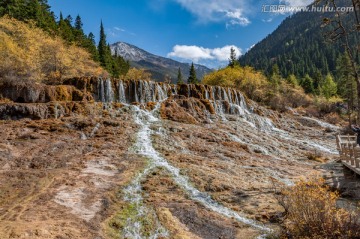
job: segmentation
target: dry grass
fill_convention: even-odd
[[[2,59],[0,66],[0,77],[4,80],[24,79],[29,80],[47,80],[54,81],[77,76],[98,76],[106,73],[99,65],[92,60],[90,54],[83,49],[66,43],[61,39],[57,37],[52,37],[47,33],[31,24],[24,23],[8,17],[2,17],[0,20],[0,59]]]
[[[307,155],[306,155],[309,160],[318,162],[323,163],[324,163],[329,160],[323,156],[320,151],[315,150],[314,152],[308,152]]]

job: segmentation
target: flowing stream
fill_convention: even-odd
[[[150,128],[152,124],[161,121],[156,117],[160,104],[159,102],[156,108],[150,112],[143,110],[136,106],[131,106],[134,113],[135,121],[141,127],[137,135],[137,139],[134,148],[134,152],[148,159],[148,165],[133,181],[125,190],[125,200],[137,206],[138,213],[137,217],[139,218],[143,217],[146,212],[142,202],[141,189],[141,180],[155,168],[160,167],[166,169],[171,174],[174,181],[188,194],[191,199],[200,203],[211,210],[227,217],[236,219],[238,221],[251,226],[264,232],[270,232],[271,229],[253,220],[245,218],[238,213],[220,204],[211,198],[208,194],[201,192],[192,185],[187,177],[180,174],[180,169],[173,166],[158,152],[153,147],[151,138],[152,132]],[[133,222],[128,224],[125,230],[127,236],[131,238],[142,238],[141,231],[141,226],[139,222],[133,219]],[[165,233],[160,226],[154,234],[153,239]]]
[[[136,214],[128,218],[124,230],[124,237],[138,239],[143,238],[156,238],[167,237],[168,233],[157,220],[154,221],[153,231],[149,234],[144,235],[143,225],[143,219],[150,215],[156,220],[155,212],[144,206],[142,195],[141,182],[153,169],[161,167],[165,169],[171,174],[173,179],[188,195],[191,199],[200,203],[210,210],[218,213],[227,217],[233,218],[243,223],[251,226],[263,232],[267,233],[271,231],[270,229],[256,221],[245,218],[236,212],[230,209],[225,207],[214,200],[207,194],[196,189],[191,183],[188,178],[180,173],[180,170],[172,165],[153,147],[151,137],[153,133],[151,129],[152,125],[161,126],[161,120],[157,117],[161,102],[171,95],[177,94],[178,88],[170,85],[144,81],[136,81],[112,83],[110,79],[99,79],[97,86],[97,97],[100,102],[107,103],[116,101],[125,104],[133,102],[143,103],[158,101],[156,108],[151,112],[144,110],[137,106],[128,106],[133,114],[135,121],[140,127],[133,150],[137,154],[145,157],[148,161],[146,168],[136,177],[124,191],[124,199],[133,207]],[[252,108],[248,106],[244,96],[239,92],[233,89],[214,86],[204,86],[203,94],[202,98],[207,99],[212,103],[217,116],[223,121],[228,122],[227,115],[230,114],[239,116],[242,122],[247,123],[251,129],[255,129],[260,133],[269,135],[277,139],[290,140],[302,146],[306,145],[324,152],[331,153],[337,152],[305,136],[300,137],[294,133],[278,129],[269,118],[261,116],[253,112]],[[268,148],[248,142],[243,141],[234,135],[231,135],[232,140],[246,144],[261,152],[266,155],[277,157],[274,152],[270,153]],[[290,185],[292,182],[272,170],[263,168],[258,168],[262,171],[284,183]],[[334,126],[315,119],[307,118],[307,120],[312,120],[322,127],[335,128]],[[192,91],[189,84],[186,91],[180,92],[183,96],[191,97]],[[212,122],[210,113],[206,111],[208,121]],[[160,130],[156,133],[164,136],[164,132]]]

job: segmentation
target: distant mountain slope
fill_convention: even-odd
[[[321,13],[299,12],[285,19],[275,31],[253,47],[250,51],[240,58],[241,65],[249,65],[254,67],[259,70],[263,70],[265,73],[269,73],[272,67],[275,63],[278,65],[283,76],[294,74],[301,77],[307,74],[314,76],[318,70],[324,75],[330,72],[334,73],[336,66],[336,61],[340,54],[344,52],[343,48],[340,43],[334,44],[326,41],[324,34],[330,29],[326,28],[321,28],[322,20],[326,17],[332,17],[334,14],[326,13]],[[351,44],[356,45],[360,43],[360,39],[359,34],[352,34],[350,40]],[[350,24],[353,16],[351,12],[345,19],[346,23]],[[344,0],[341,4],[345,4]]]
[[[115,52],[120,56],[122,56],[125,60],[129,60],[132,66],[139,68],[143,68],[147,70],[152,73],[153,78],[159,81],[163,81],[166,76],[170,76],[172,81],[172,82],[176,82],[177,78],[178,68],[180,67],[185,82],[189,75],[190,65],[186,63],[181,63],[177,61],[167,58],[155,55],[148,52],[133,45],[123,42],[119,42],[111,45],[112,54],[115,54]],[[202,79],[204,75],[212,71],[212,70],[204,66],[195,64],[196,71],[198,78]]]

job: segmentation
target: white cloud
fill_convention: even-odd
[[[210,22],[226,22],[226,26],[237,25],[246,26],[250,24],[250,20],[245,16],[244,12],[249,12],[250,6],[249,1],[243,0],[173,0],[177,2],[187,10],[193,14],[198,18],[199,22],[205,23]]]
[[[269,23],[273,21],[273,18],[270,18],[266,19],[262,19],[262,22]]]
[[[118,31],[125,32],[125,30],[119,27],[114,27],[114,30]]]
[[[190,60],[197,62],[201,59],[213,59],[213,57],[211,54],[211,50],[206,48],[195,46],[179,45],[177,45],[173,47],[173,51],[167,55],[169,56],[167,57],[175,57]]]
[[[231,45],[228,45],[221,48],[216,48],[211,51],[213,56],[219,61],[227,61],[229,60],[231,48],[234,48],[235,50],[236,55],[239,57],[241,54],[241,49],[235,46]]]
[[[213,49],[201,47],[199,46],[177,45],[173,47],[173,51],[167,54],[168,57],[179,58],[188,61],[192,61],[197,63],[201,61],[208,60],[216,61],[220,63],[221,62],[229,61],[228,60],[230,56],[230,49],[233,47],[237,56],[241,56],[241,49],[233,45],[227,45],[221,48],[213,48]]]
[[[106,29],[106,33],[113,38],[117,38],[123,36],[121,35],[125,34],[133,36],[136,36],[136,34],[132,32],[126,30],[126,29],[116,26],[111,28]]]
[[[288,5],[286,6],[297,7],[305,7],[309,5],[315,1],[313,0],[282,0],[279,2]]]

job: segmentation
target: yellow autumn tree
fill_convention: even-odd
[[[4,17],[0,19],[0,78],[5,79],[17,79],[43,81],[44,80],[58,80],[78,76],[98,76],[107,74],[98,64],[92,60],[90,54],[85,50],[74,45],[70,45],[66,43],[60,38],[51,36],[47,33],[30,23],[24,23],[8,17]]]
[[[126,80],[151,80],[151,73],[148,72],[144,69],[130,68],[126,75],[121,79]]]
[[[265,90],[268,84],[266,77],[260,72],[256,71],[250,67],[246,67],[236,66],[234,67],[227,67],[211,73],[205,76],[202,82],[203,84],[212,85],[216,85],[226,87],[230,87],[238,89],[242,91],[250,98],[256,100],[260,100],[264,98]]]
[[[239,66],[227,67],[211,73],[205,76],[202,82],[204,84],[235,88],[245,93],[246,96],[253,100],[265,103],[275,110],[284,110],[288,107],[293,107],[306,106],[311,103],[312,99],[304,93],[303,89],[299,86],[290,84],[280,77],[278,84],[275,85],[271,83],[264,74],[248,66],[243,67]]]
[[[339,192],[334,192],[325,184],[325,180],[318,177],[313,177],[310,181],[300,180],[295,186],[282,188],[281,192],[277,192],[276,196],[280,204],[284,207],[285,213],[284,212],[285,220],[283,226],[288,237],[295,238],[306,238],[310,239],[327,238],[360,238],[360,218],[359,210],[343,206],[342,208],[338,206]]]

